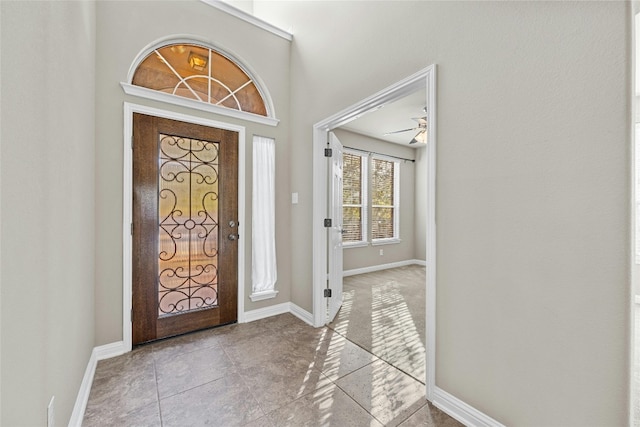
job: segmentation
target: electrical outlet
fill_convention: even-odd
[[[54,410],[55,396],[52,396],[47,408],[47,427],[55,427],[55,412]]]
[[[379,255],[382,256],[384,255],[383,249],[380,249],[379,251]]]

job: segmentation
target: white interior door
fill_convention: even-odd
[[[327,323],[331,322],[335,317],[342,304],[343,298],[343,246],[342,242],[343,222],[343,211],[342,207],[343,189],[343,146],[334,133],[329,132],[329,143],[332,150],[332,155],[329,159],[330,176],[328,209],[330,217],[332,221],[332,226],[327,228],[328,232],[327,241],[329,242],[328,267],[329,271],[328,278],[328,285],[331,295],[328,299],[328,314]]]

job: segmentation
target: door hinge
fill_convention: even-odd
[[[130,315],[130,319],[131,323],[133,322],[134,312],[133,308],[132,307]]]
[[[332,151],[334,151],[330,148],[325,148],[324,151],[324,156],[327,157],[332,157]]]
[[[328,228],[331,227],[332,227],[332,219],[330,218],[325,218],[324,221],[324,227]]]
[[[325,290],[324,288],[324,297],[327,298],[331,298],[332,294],[332,290],[330,288],[326,288]]]
[[[130,234],[133,235],[133,223],[130,223]]]

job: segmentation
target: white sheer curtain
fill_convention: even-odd
[[[253,170],[252,201],[252,279],[253,293],[251,299],[255,301],[261,299],[276,297],[275,285],[277,278],[275,238],[275,140],[269,137],[253,136]]]

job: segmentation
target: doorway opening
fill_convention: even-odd
[[[427,399],[433,400],[435,384],[435,277],[436,256],[435,213],[435,186],[436,118],[435,93],[436,65],[432,65],[354,105],[314,125],[313,143],[314,149],[314,161],[313,184],[314,191],[313,270],[313,296],[314,324],[318,327],[327,324],[330,320],[328,307],[339,307],[342,302],[342,271],[335,271],[337,263],[328,262],[339,250],[341,258],[342,244],[335,245],[334,233],[342,234],[342,223],[326,228],[328,216],[335,207],[328,196],[331,183],[329,178],[330,172],[324,155],[331,131],[347,124],[364,115],[418,91],[422,91],[427,124],[426,135],[428,142],[425,152],[427,171],[424,177],[427,204],[424,231],[426,246],[426,275],[424,285],[426,297],[426,317],[425,321],[426,351],[426,366],[424,379]],[[332,309],[332,314],[338,310]]]

